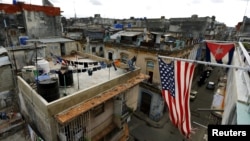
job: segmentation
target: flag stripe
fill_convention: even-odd
[[[172,122],[180,131],[186,138],[190,138],[191,128],[190,111],[189,98],[190,90],[192,82],[193,74],[195,67],[194,63],[185,62],[181,61],[174,61],[173,64],[166,64],[160,57],[159,60],[159,67],[162,86],[162,93],[163,97],[165,100],[169,110],[169,115],[170,119]],[[171,72],[171,70],[173,72],[173,76]]]
[[[224,64],[226,64],[230,65],[233,58],[233,54],[234,54],[235,47],[234,43],[222,43],[210,42],[206,42],[206,61],[209,62]]]

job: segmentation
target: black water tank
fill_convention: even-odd
[[[67,66],[66,68],[62,68],[60,69],[62,70],[58,71],[59,83],[60,86],[72,86],[73,84],[73,71],[69,69],[68,68]]]
[[[46,79],[48,80],[40,81],[38,84],[38,85],[37,89],[39,94],[48,102],[54,101],[55,100],[59,98],[60,96],[59,90],[58,81],[57,79]]]

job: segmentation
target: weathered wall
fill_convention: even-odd
[[[153,53],[141,51],[134,49],[123,48],[117,49],[110,47],[105,47],[105,58],[108,58],[108,52],[112,52],[113,54],[113,59],[120,59],[121,57],[121,53],[124,53],[129,55],[128,59],[129,58],[130,59],[135,56],[136,56],[137,59],[136,60],[135,66],[137,66],[141,69],[141,73],[146,74],[146,64],[148,60],[150,60],[154,62],[153,79],[153,83],[160,83],[160,81],[158,65],[157,55]],[[116,48],[118,48],[117,46]]]
[[[45,47],[38,47],[37,49],[33,47],[17,47],[13,50],[9,50],[10,53],[9,54],[12,60],[14,61],[17,68],[17,70],[21,70],[24,66],[35,65],[34,62],[35,57],[36,59],[36,50],[37,52],[37,56],[40,57],[45,57]]]
[[[161,94],[157,93],[154,92],[144,88],[141,88],[140,90],[138,102],[138,109],[140,109],[141,105],[142,98],[141,100],[142,94],[143,92],[148,94],[152,96],[151,103],[149,111],[149,118],[150,118],[155,121],[158,121],[162,116],[164,112],[164,109],[165,103],[162,98]]]
[[[95,86],[89,88],[59,99],[52,102],[48,103],[33,89],[20,77],[18,77],[18,86],[20,91],[19,96],[20,102],[21,112],[28,121],[34,125],[46,140],[55,140],[57,134],[56,129],[57,123],[54,118],[55,115],[90,98],[95,96],[117,85],[121,84],[125,82],[132,77],[136,76],[140,73],[140,69],[135,70],[135,71],[127,73],[108,82]],[[90,135],[93,135],[101,130],[100,128],[104,128],[112,122],[113,110],[113,102],[107,101],[105,105],[105,112],[103,115],[95,117],[96,118],[91,117],[91,126],[93,133]],[[131,99],[130,103],[134,103],[135,99]],[[137,91],[132,89],[131,94]],[[93,127],[98,126],[98,129]],[[104,122],[101,124],[99,123]],[[136,96],[133,97],[136,98]]]
[[[127,106],[133,109],[134,112],[137,108],[138,104],[138,100],[139,94],[138,96],[139,92],[139,85],[136,85],[136,86],[132,88],[127,90],[125,95],[126,103]]]
[[[60,42],[57,42],[53,43],[45,43],[47,47],[46,48],[45,50],[46,58],[51,58],[51,53],[52,53],[57,56],[62,56],[61,48],[60,46]],[[65,49],[65,53],[66,55],[70,55],[73,49],[74,50],[76,51],[77,49],[77,43],[78,45],[78,49],[81,51],[82,50],[80,46],[81,45],[74,41],[70,42],[66,42],[64,43]]]
[[[155,53],[148,51],[143,51],[139,49],[126,47],[115,47],[105,46],[105,58],[108,58],[108,55],[110,51],[113,55],[113,59],[121,59],[121,54],[123,53],[128,54],[129,57],[127,58],[132,59],[132,57],[136,56],[137,60],[136,61],[135,66],[137,66],[141,69],[141,73],[145,74],[149,74],[147,72],[147,61],[153,61],[154,65],[153,72],[153,80],[152,82],[156,84],[160,84],[160,79],[158,62],[157,53]],[[168,56],[171,56],[181,58],[186,58],[189,56],[191,49],[184,49],[181,51],[177,52],[173,52],[173,53]]]
[[[11,65],[3,65],[5,66],[0,66],[0,81],[1,79],[0,84],[0,92],[12,90],[14,87],[14,82],[13,73],[11,69]]]
[[[52,53],[57,56],[61,56],[61,54],[60,43],[46,43],[46,47],[47,46],[45,50],[46,58],[51,58],[51,53]]]
[[[105,130],[105,129],[108,125],[112,123],[113,119],[113,109],[114,105],[113,100],[110,100],[106,102],[104,108],[105,106],[104,112],[96,117],[93,116],[93,112],[95,111],[91,111],[90,120],[90,124],[92,124],[88,126],[91,126],[91,133],[90,133],[92,137],[96,135],[102,131]]]
[[[29,37],[31,38],[42,37],[46,37],[61,36],[62,29],[61,24],[61,17],[59,16],[47,16],[45,13],[39,12],[28,11],[24,10],[24,14],[26,18],[25,18],[27,30],[26,30]]]
[[[87,89],[82,90],[70,95],[59,99],[50,103],[49,102],[48,108],[49,114],[53,116],[54,115],[59,113],[69,108],[86,100],[103,92],[117,85],[121,84],[125,82],[131,78],[138,75],[140,73],[140,69],[134,70],[136,71],[125,73],[125,74],[118,77],[109,81],[110,82],[105,82],[97,86],[94,86]]]
[[[77,44],[76,46],[77,42],[73,41],[74,42],[67,42],[65,43],[66,55],[70,55],[73,50],[76,51],[77,51]],[[79,49],[81,48],[79,47],[78,47]]]
[[[19,99],[20,109],[22,114],[25,118],[26,121],[39,131],[42,136],[47,141],[53,140],[53,134],[55,130],[53,132],[53,127],[49,126],[53,123],[54,120],[53,117],[49,116],[48,112],[47,111],[47,102],[33,89],[20,77],[18,76],[18,81],[19,95],[18,93]]]

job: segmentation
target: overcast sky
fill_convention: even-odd
[[[145,18],[143,17],[152,18],[159,18],[164,15],[166,19],[182,17],[182,18],[189,17],[194,14],[196,14],[200,17],[204,17],[209,16],[209,17],[216,16],[216,21],[224,23],[228,26],[234,27],[237,23],[242,21],[244,16],[250,17],[250,3],[247,2],[250,0],[50,0],[54,5],[56,7],[60,7],[63,12],[62,15],[68,18],[76,16],[79,17],[87,17],[94,16],[94,14],[101,14],[101,17],[108,18],[129,18],[132,16],[136,18]],[[32,4],[41,5],[42,0],[18,0],[23,1],[28,4],[30,3]],[[7,3],[12,3],[12,0],[0,0],[0,2]]]

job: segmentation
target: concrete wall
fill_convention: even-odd
[[[116,50],[113,48],[105,47],[105,58],[108,58],[108,51],[113,52],[113,59],[120,59],[121,57],[121,53],[124,53],[129,55],[128,59],[129,58],[130,59],[135,56],[137,57],[137,59],[135,65],[141,68],[141,72],[145,74],[146,74],[146,64],[147,60],[151,60],[154,61],[155,66],[154,67],[154,71],[153,82],[155,83],[159,83],[160,81],[160,79],[158,69],[158,65],[157,58],[156,54],[153,54],[149,52],[135,52],[135,50],[131,49],[120,49]]]
[[[96,117],[93,116],[93,111],[91,111],[91,115],[90,122],[91,125],[89,125],[91,129],[91,133],[90,133],[92,137],[93,137],[102,131],[105,130],[105,129],[108,125],[112,123],[113,119],[114,104],[113,100],[111,100],[106,102],[104,108],[105,106],[104,113],[101,114]]]
[[[163,99],[162,100],[162,96],[158,93],[156,93],[147,89],[143,88],[141,88],[140,91],[138,101],[138,109],[140,109],[141,105],[141,101],[142,93],[144,92],[152,96],[151,103],[149,111],[149,118],[150,118],[155,121],[158,121],[163,116],[165,103]]]
[[[56,42],[54,43],[46,43],[46,47],[47,46],[45,51],[46,53],[46,58],[51,58],[51,54],[49,53],[53,53],[53,54],[58,56],[62,56],[62,54],[60,46],[60,42]],[[76,52],[77,48],[77,44],[78,44],[78,49],[81,51],[82,51],[82,49],[79,43],[77,42],[74,41],[70,42],[66,42],[64,43],[65,51],[65,55],[70,55],[73,50],[75,50]]]
[[[126,73],[116,78],[109,81],[110,82],[105,82],[99,85],[87,88],[88,89],[81,90],[75,93],[59,99],[49,103],[48,107],[48,111],[50,115],[54,115],[59,113],[65,110],[66,109],[71,107],[86,100],[103,92],[117,85],[121,84],[125,82],[131,78],[139,74],[140,73],[140,69],[134,70],[136,71]]]
[[[53,120],[52,117],[48,113],[47,106],[47,102],[33,89],[20,77],[18,75],[18,81],[17,79],[19,91],[18,97],[19,95],[19,101],[20,111],[25,118],[26,121],[39,131],[41,135],[46,139],[44,140],[54,140],[52,139],[53,135],[53,131],[50,125],[50,122],[51,124]]]
[[[108,82],[106,82],[97,86],[94,86],[89,88],[70,95],[54,101],[50,103],[48,103],[33,89],[20,77],[18,77],[18,86],[20,91],[19,95],[20,101],[21,112],[27,120],[31,123],[35,125],[35,126],[41,133],[46,140],[55,140],[57,134],[55,129],[56,127],[56,123],[58,123],[54,121],[54,116],[59,113],[86,100],[103,92],[117,85],[121,84],[125,82],[132,77],[133,77],[139,74],[140,70],[138,68],[137,70],[127,73]],[[113,113],[113,109],[112,111],[107,110],[109,111],[105,114],[104,119],[110,117],[110,113]],[[98,120],[92,122],[97,125],[99,125]],[[106,108],[110,108],[109,106]],[[136,91],[131,91],[134,92]],[[136,100],[131,100],[134,101]]]
[[[15,85],[14,84],[14,78],[12,70],[11,65],[3,65],[5,66],[0,66],[0,81],[1,79],[0,84],[0,92],[7,91],[14,89]]]
[[[6,91],[0,91],[0,110],[5,109],[5,111],[7,107],[9,107],[13,106],[13,103],[15,99],[14,100],[15,95],[15,91],[13,90],[10,90]]]
[[[127,55],[129,56],[128,58],[130,59],[135,56],[137,57],[137,59],[135,65],[136,66],[137,66],[141,69],[141,73],[146,74],[147,74],[147,61],[152,61],[154,62],[153,75],[153,80],[152,82],[156,84],[160,84],[160,79],[158,61],[157,55],[156,53],[152,53],[148,51],[141,51],[138,49],[128,48],[124,47],[118,48],[120,47],[115,47],[105,46],[105,58],[108,58],[108,55],[110,51],[113,55],[113,59],[121,59],[121,53],[129,54]],[[168,55],[171,56],[181,58],[188,58],[189,55],[191,51],[191,49],[188,49],[177,52],[173,52],[173,54]]]
[[[135,111],[137,108],[138,104],[139,90],[139,85],[136,86],[132,88],[127,91],[125,97],[126,101],[126,105]]]
[[[76,51],[77,51],[77,44],[76,46],[77,42],[73,41],[74,42],[67,42],[65,43],[66,55],[70,55],[73,50]],[[81,48],[79,47],[78,47],[79,49]]]
[[[60,43],[46,43],[46,47],[45,52],[46,56],[44,57],[49,58],[51,58],[51,54],[49,53],[52,53],[57,56],[61,56],[61,54]]]
[[[36,50],[37,52],[37,56],[40,57],[45,57],[45,47],[40,47],[36,49],[37,48],[31,47],[20,47],[16,48],[14,50],[10,50],[10,53],[9,53],[12,60],[15,61],[17,69],[17,70],[21,70],[24,66],[35,65],[34,62],[33,62],[36,57]],[[14,55],[13,53],[14,51]]]
[[[237,114],[235,113],[231,113],[234,108],[236,105],[238,92],[237,89],[236,78],[234,77],[237,77],[234,69],[230,69],[227,76],[228,77],[227,79],[227,83],[226,94],[224,98],[224,109],[222,121],[222,124],[233,124],[228,122],[231,120],[231,116],[229,115],[233,114]]]
[[[27,29],[27,34],[30,38],[41,37],[48,37],[57,36],[61,36],[62,29],[61,24],[61,17],[59,16],[48,16],[44,13],[40,12],[28,11],[24,10],[25,21]]]
[[[95,55],[100,56],[103,51],[104,53],[104,44],[102,43],[90,43],[89,45],[90,51],[89,49],[89,53]],[[92,48],[95,47],[95,52],[92,52]],[[100,52],[100,48],[102,47],[102,52]]]

